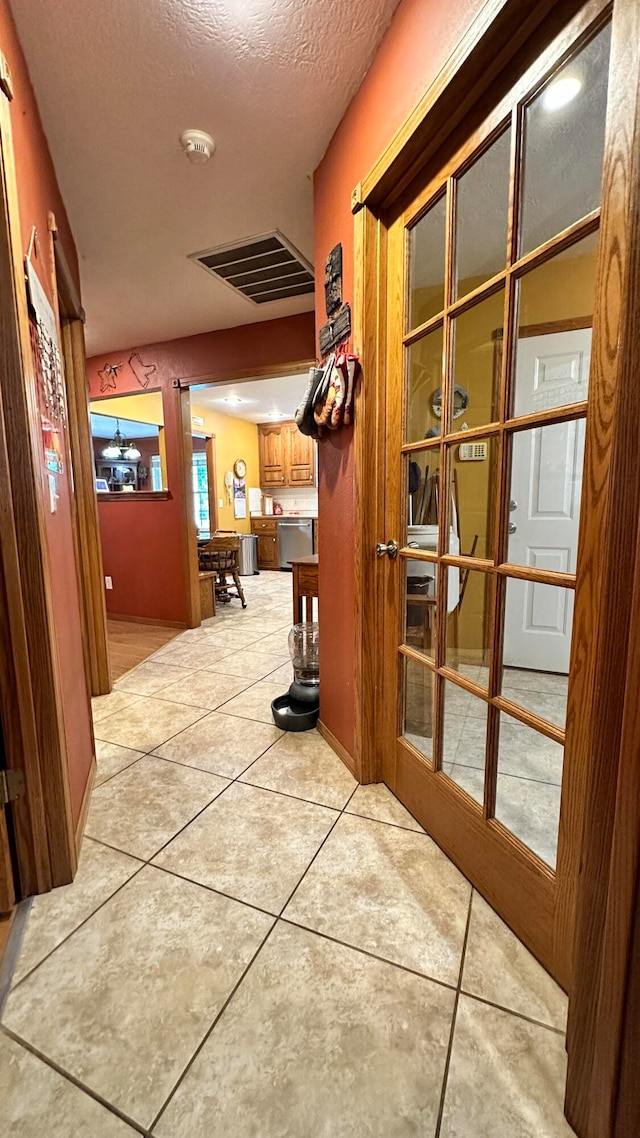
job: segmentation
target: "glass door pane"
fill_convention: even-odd
[[[407,325],[409,329],[417,328],[444,309],[445,285],[445,246],[446,212],[445,196],[443,194],[409,232],[409,255],[410,277],[408,318]]]
[[[456,270],[456,296],[461,297],[481,286],[484,282],[501,271],[505,265],[507,250],[511,133],[507,128],[457,181]]]
[[[611,33],[610,23],[606,26],[554,74],[530,103],[525,111],[522,207],[520,250],[524,255],[600,206]]]
[[[568,52],[566,35],[558,39],[556,63],[548,50],[455,156],[449,154],[439,180],[431,168],[423,191],[390,228],[391,281],[405,281],[403,297],[389,287],[389,392],[385,414],[393,417],[388,497],[394,499],[394,533],[400,547],[394,568],[384,569],[399,671],[395,749],[390,769],[411,810],[419,799],[433,836],[473,880],[476,864],[500,863],[503,877],[492,884],[496,898],[520,872],[529,874],[523,898],[538,893],[548,907],[557,854],[571,652],[599,234],[599,213],[610,33],[608,25],[590,29],[585,14],[575,27],[576,50]],[[396,394],[399,376],[403,384],[401,408]]]

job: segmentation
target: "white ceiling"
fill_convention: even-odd
[[[124,437],[128,440],[133,440],[143,438],[157,438],[159,433],[158,425],[103,415],[98,413],[92,413],[90,416],[92,437],[103,439],[112,439],[118,426]]]
[[[299,375],[283,377],[245,381],[239,384],[201,387],[191,387],[191,399],[192,411],[196,414],[198,407],[219,412],[256,423],[263,423],[273,419],[292,419],[296,409],[303,396],[308,384],[308,372]]]
[[[186,258],[193,252],[278,229],[311,261],[313,257],[312,173],[370,62],[399,0],[162,0],[11,0],[14,13],[79,252],[90,354],[276,317],[313,308],[313,295],[256,307]],[[181,152],[177,136],[192,126],[210,132],[218,145],[212,160],[204,167],[193,166]]]

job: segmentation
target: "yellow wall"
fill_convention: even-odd
[[[137,394],[97,399],[90,402],[90,412],[157,425],[164,425],[162,394],[159,390]]]
[[[242,533],[249,533],[251,529],[249,514],[248,487],[259,487],[258,429],[256,425],[245,420],[200,407],[192,402],[191,409],[192,415],[199,416],[204,420],[204,426],[197,426],[197,434],[215,435],[216,465],[216,499],[224,499],[224,506],[218,509],[218,524],[220,529],[234,529]],[[248,466],[245,480],[247,489],[247,519],[235,519],[233,505],[229,505],[223,477],[227,471],[233,471],[234,462],[242,457]]]

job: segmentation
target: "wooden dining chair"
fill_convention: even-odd
[[[212,571],[216,574],[216,582],[215,586],[216,598],[222,603],[230,603],[233,592],[241,602],[244,610],[247,605],[239,574],[240,536],[228,534],[215,536],[198,550],[199,568],[201,572]]]

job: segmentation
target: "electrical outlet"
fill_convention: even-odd
[[[107,590],[112,590],[113,588],[112,576],[105,576],[105,586]]]
[[[218,502],[219,508],[224,508],[224,501],[221,497]]]

